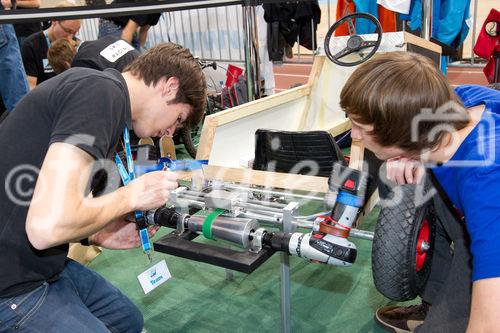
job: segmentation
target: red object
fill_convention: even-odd
[[[490,22],[497,22],[497,24],[500,24],[500,12],[494,9],[492,9],[489,14],[482,26],[480,33],[474,46],[474,53],[480,57],[485,59],[489,59],[492,55],[496,45],[500,44],[500,36],[491,36],[486,33],[486,25]]]
[[[323,235],[318,233],[319,234],[314,234],[314,238],[321,239],[323,238]]]
[[[233,84],[237,82],[239,76],[243,74],[243,69],[240,68],[231,64],[229,64],[227,68],[226,74],[226,78],[225,87],[230,88]]]
[[[349,189],[353,190],[355,186],[355,184],[354,180],[350,179],[347,179],[344,184],[344,188],[345,187]]]
[[[396,13],[380,5],[378,5],[378,17],[379,21],[381,24],[382,30],[384,33],[391,32],[396,32]]]
[[[495,9],[491,9],[491,10],[482,26],[481,31],[474,46],[474,53],[479,56],[483,58],[488,60],[487,65],[482,69],[489,83],[493,83],[495,79],[496,62],[493,56],[495,52],[498,53],[500,52],[500,37],[498,34],[498,26],[500,23],[500,12]],[[497,36],[489,36],[486,30],[487,26],[489,22],[496,22],[497,26],[496,30]]]
[[[356,11],[355,5],[353,1],[349,0],[338,0],[337,3],[336,15],[336,19],[337,21],[344,16],[350,14],[355,13]],[[335,36],[348,36],[349,34],[347,21],[342,24],[335,31]]]
[[[495,76],[496,65],[496,61],[492,54],[492,56],[489,59],[488,63],[486,65],[483,69],[483,71],[489,83],[495,83],[494,74]],[[500,44],[497,44],[495,48],[495,52],[500,53]]]
[[[426,218],[422,223],[419,232],[417,240],[416,257],[416,272],[420,271],[423,267],[425,263],[427,256],[427,250],[423,248],[423,243],[430,244],[430,230],[429,223]]]

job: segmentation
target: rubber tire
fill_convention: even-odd
[[[419,207],[415,207],[414,201],[415,185],[402,185],[403,197],[402,203],[394,207],[388,207],[382,208],[375,229],[372,250],[372,272],[375,286],[379,292],[389,299],[396,301],[406,301],[416,298],[424,288],[429,277],[434,246],[435,232],[435,221],[432,200]],[[416,268],[416,251],[418,234],[422,222],[427,217],[430,231],[429,236],[430,246],[423,266],[417,273]]]
[[[198,125],[196,129],[192,129],[188,127],[182,128],[181,130],[181,134],[182,140],[186,150],[193,159],[197,158],[196,157],[197,151],[197,147],[194,143],[192,138],[198,130],[198,127],[202,125]],[[194,131],[195,133],[192,132]]]

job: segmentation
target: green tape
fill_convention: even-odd
[[[216,209],[208,215],[206,217],[203,224],[202,229],[203,234],[205,238],[210,239],[212,239],[212,224],[215,219],[225,211],[226,210],[222,209],[218,208],[219,209]]]

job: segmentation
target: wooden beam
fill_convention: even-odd
[[[206,117],[208,118],[215,119],[218,125],[220,126],[242,118],[247,117],[259,112],[266,111],[277,106],[299,99],[310,94],[311,90],[311,85],[303,85],[264,98],[240,105],[218,113]]]
[[[360,170],[362,170],[364,157],[364,145],[361,141],[355,140],[353,140],[351,146],[349,167],[353,169]]]
[[[406,43],[408,43],[419,46],[423,48],[428,49],[432,51],[437,53],[442,54],[442,47],[430,41],[428,41],[419,37],[414,35],[407,32],[404,32],[404,39]]]
[[[335,124],[330,128],[327,130],[332,136],[336,136],[345,132],[352,128],[352,124],[349,118],[346,118],[341,120]]]
[[[256,170],[239,168],[231,168],[208,165],[203,165],[203,177],[207,180],[221,180],[221,181],[238,183],[290,190],[299,190],[316,193],[326,193],[328,190],[328,177],[323,177],[302,175],[283,173]],[[187,181],[191,180],[192,176],[191,172],[177,172],[178,179]]]
[[[313,66],[310,73],[307,85],[311,87],[311,91],[317,90],[318,81],[322,71],[323,65],[324,65],[326,56],[316,56],[314,60]],[[312,98],[313,98],[312,94],[309,94],[306,102],[304,106],[299,125],[298,130],[304,130],[306,124],[307,118],[311,111]]]

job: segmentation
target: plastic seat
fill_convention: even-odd
[[[331,134],[325,131],[305,131],[299,132],[258,129],[255,134],[255,159],[253,165],[253,170],[259,170],[312,175],[325,177],[329,177],[332,171],[334,162],[339,162],[346,164],[342,153]]]

